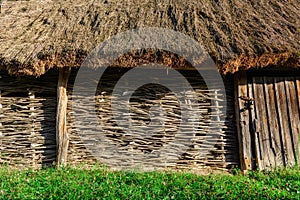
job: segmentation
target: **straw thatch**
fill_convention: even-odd
[[[2,70],[8,70],[10,74],[22,74],[38,76],[45,73],[49,68],[68,66],[79,66],[90,51],[106,39],[120,32],[140,27],[162,27],[178,31],[191,37],[203,45],[217,64],[219,69],[223,74],[235,72],[242,69],[267,67],[268,66],[291,67],[296,68],[300,66],[300,0],[286,0],[282,1],[272,0],[227,0],[221,1],[217,0],[211,1],[203,0],[181,1],[156,1],[152,0],[138,1],[128,0],[124,1],[114,0],[84,1],[73,0],[61,1],[44,0],[40,1],[34,0],[28,1],[6,1],[2,2],[0,18],[0,65]],[[125,60],[121,65],[126,66],[130,65]]]

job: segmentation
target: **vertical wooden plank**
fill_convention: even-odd
[[[62,68],[60,69],[59,70],[59,76],[57,88],[57,106],[56,127],[56,135],[58,155],[57,156],[57,162],[58,166],[65,165],[67,160],[67,153],[68,149],[69,141],[66,124],[67,104],[68,99],[67,94],[67,84],[71,69],[69,68]]]
[[[260,125],[256,117],[256,107],[251,105],[250,112],[250,118],[252,127],[253,135],[251,135],[255,138],[253,138],[255,149],[255,158],[256,166],[260,171],[260,169],[264,169],[264,166],[262,154],[262,150],[261,143],[262,145],[261,139],[259,136],[260,129]],[[254,96],[253,81],[250,83],[248,83],[248,94],[249,98],[254,99],[255,99]]]
[[[265,152],[263,145],[263,141],[262,137],[263,137],[261,133],[262,132],[261,127],[262,129],[261,124],[260,117],[258,109],[257,99],[254,98],[257,98],[257,92],[256,83],[252,76],[252,80],[253,98],[255,99],[254,106],[255,109],[254,110],[255,114],[253,115],[255,118],[255,125],[256,129],[255,142],[257,142],[257,149],[259,150],[260,162],[260,168],[258,169],[262,170],[266,168],[266,165],[265,161],[266,157],[264,156]]]
[[[296,89],[296,94],[298,105],[298,116],[300,119],[300,77],[296,77],[295,79]],[[298,140],[296,140],[296,154],[298,166],[300,163],[300,122],[297,127],[297,132]]]
[[[289,147],[289,140],[286,136],[290,134],[289,122],[287,112],[287,110],[286,95],[284,83],[284,78],[278,77],[274,77],[275,83],[275,89],[276,95],[277,107],[279,118],[280,132],[282,143],[282,153],[284,157],[285,161],[285,165],[288,165],[290,161],[295,159],[290,157],[292,152],[290,148]]]
[[[296,81],[295,79],[296,85],[296,89],[297,87],[296,92],[297,90],[298,103],[299,115],[300,113],[300,77],[296,77]]]
[[[285,124],[285,128],[284,135],[286,144],[288,163],[287,161],[288,166],[293,166],[295,163],[295,159],[293,147],[292,131],[291,126],[292,123],[289,114],[289,109],[288,94],[286,89],[285,78],[281,78],[282,85],[284,93],[284,95],[282,99],[282,112],[284,119],[283,123]]]
[[[283,98],[284,102],[286,106],[284,111],[285,111],[284,115],[286,119],[284,122],[286,123],[285,137],[286,141],[286,145],[288,154],[287,153],[288,161],[288,166],[293,166],[295,163],[295,159],[293,147],[292,129],[291,125],[292,123],[289,112],[290,112],[289,105],[290,107],[288,100],[288,94],[286,89],[285,78],[282,79],[285,92],[285,98]]]
[[[261,139],[261,146],[262,156],[264,164],[264,169],[266,169],[272,166],[273,162],[272,155],[270,151],[270,142],[268,124],[268,117],[266,111],[266,107],[264,86],[263,77],[253,77],[254,90],[254,94],[256,111],[256,118],[258,122],[260,127],[259,136]]]
[[[246,72],[239,72],[235,74],[234,81],[235,89],[234,87],[235,95],[236,116],[237,122],[238,137],[239,143],[239,150],[241,166],[241,169],[245,172],[248,170],[252,169],[251,156],[251,141],[249,123],[249,110],[245,107],[245,103],[242,99],[242,97],[246,97],[248,96],[247,89],[247,79]]]
[[[296,162],[299,160],[298,157],[298,147],[299,147],[297,143],[299,139],[299,132],[298,127],[300,123],[299,118],[299,110],[297,96],[297,88],[295,84],[296,83],[294,77],[285,77],[285,85],[288,109],[289,120],[290,122],[291,136],[290,134],[291,139],[291,143],[294,157],[294,162]],[[294,164],[296,163],[291,163]]]
[[[275,167],[282,166],[284,162],[281,151],[282,146],[280,136],[280,132],[278,124],[278,116],[275,99],[275,94],[274,89],[275,91],[274,82],[274,78],[272,77],[264,77],[265,89],[266,102],[266,106],[268,118],[270,134],[269,136],[270,138],[270,149],[274,156]]]

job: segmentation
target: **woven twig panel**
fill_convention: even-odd
[[[227,96],[220,93],[220,89],[216,87],[208,89],[202,80],[188,73],[184,75],[189,81],[197,95],[197,102],[190,106],[195,106],[199,109],[198,124],[196,131],[192,128],[192,124],[187,123],[182,124],[180,101],[174,93],[168,89],[154,84],[145,86],[135,90],[129,101],[121,101],[118,92],[114,94],[115,84],[124,72],[122,70],[104,75],[100,81],[97,92],[95,97],[86,99],[85,95],[75,97],[69,92],[68,119],[68,127],[70,139],[69,152],[68,159],[70,163],[77,164],[81,162],[94,163],[97,157],[99,162],[114,168],[126,168],[126,166],[133,166],[141,167],[145,169],[155,169],[168,167],[177,168],[207,168],[226,170],[232,165],[238,164],[237,146],[237,142],[234,118],[232,80],[228,79],[226,83]],[[144,155],[150,155],[154,152],[159,152],[165,146],[173,142],[175,137],[179,130],[184,137],[190,142],[179,155],[172,153],[172,149],[169,149],[164,157],[155,157],[142,161]],[[118,158],[106,153],[110,148],[114,151],[114,147],[125,154],[124,158],[120,155]],[[226,97],[227,102],[226,117],[221,106],[211,102],[224,102]],[[120,123],[131,121],[133,131],[128,131],[128,127],[120,126]],[[118,104],[125,109],[114,110],[111,102],[118,101]],[[117,89],[121,91],[131,91],[130,87],[123,85]],[[80,108],[76,107],[76,117],[74,117],[73,104],[78,105],[83,105]],[[95,130],[95,126],[101,127],[101,132]],[[126,154],[134,155],[130,160]],[[142,77],[137,77],[135,81],[139,82]],[[108,144],[104,144],[101,140],[106,140]],[[95,118],[95,112],[97,116],[97,120],[95,125]],[[125,108],[129,105],[129,113]],[[184,93],[184,88],[178,89]],[[69,91],[71,90],[73,85],[70,85]],[[82,120],[78,122],[78,116]],[[176,148],[174,145],[169,148]],[[157,111],[156,107],[160,107]]]

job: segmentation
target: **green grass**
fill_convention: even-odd
[[[280,169],[273,172],[251,172],[245,176],[236,171],[235,175],[207,175],[203,176],[186,173],[170,172],[149,172],[145,173],[131,172],[113,172],[104,168],[96,167],[90,170],[68,168],[60,169],[50,168],[36,171],[26,170],[11,170],[5,166],[0,169],[0,199],[106,199],[207,199],[291,199],[299,199],[300,195],[300,180],[299,167],[288,169]]]

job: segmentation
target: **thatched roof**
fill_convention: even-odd
[[[203,45],[214,60],[222,74],[233,73],[239,70],[272,66],[298,68],[300,67],[300,0],[286,0],[282,1],[274,0],[219,0],[163,1],[145,0],[141,1],[131,0],[122,1],[116,0],[83,1],[75,0],[60,1],[42,0],[30,0],[28,1],[2,1],[2,5],[0,17],[0,68],[14,74],[41,75],[51,68],[67,66],[80,66],[88,53],[96,46],[111,36],[124,31],[139,27],[162,27],[178,31],[191,37]]]

